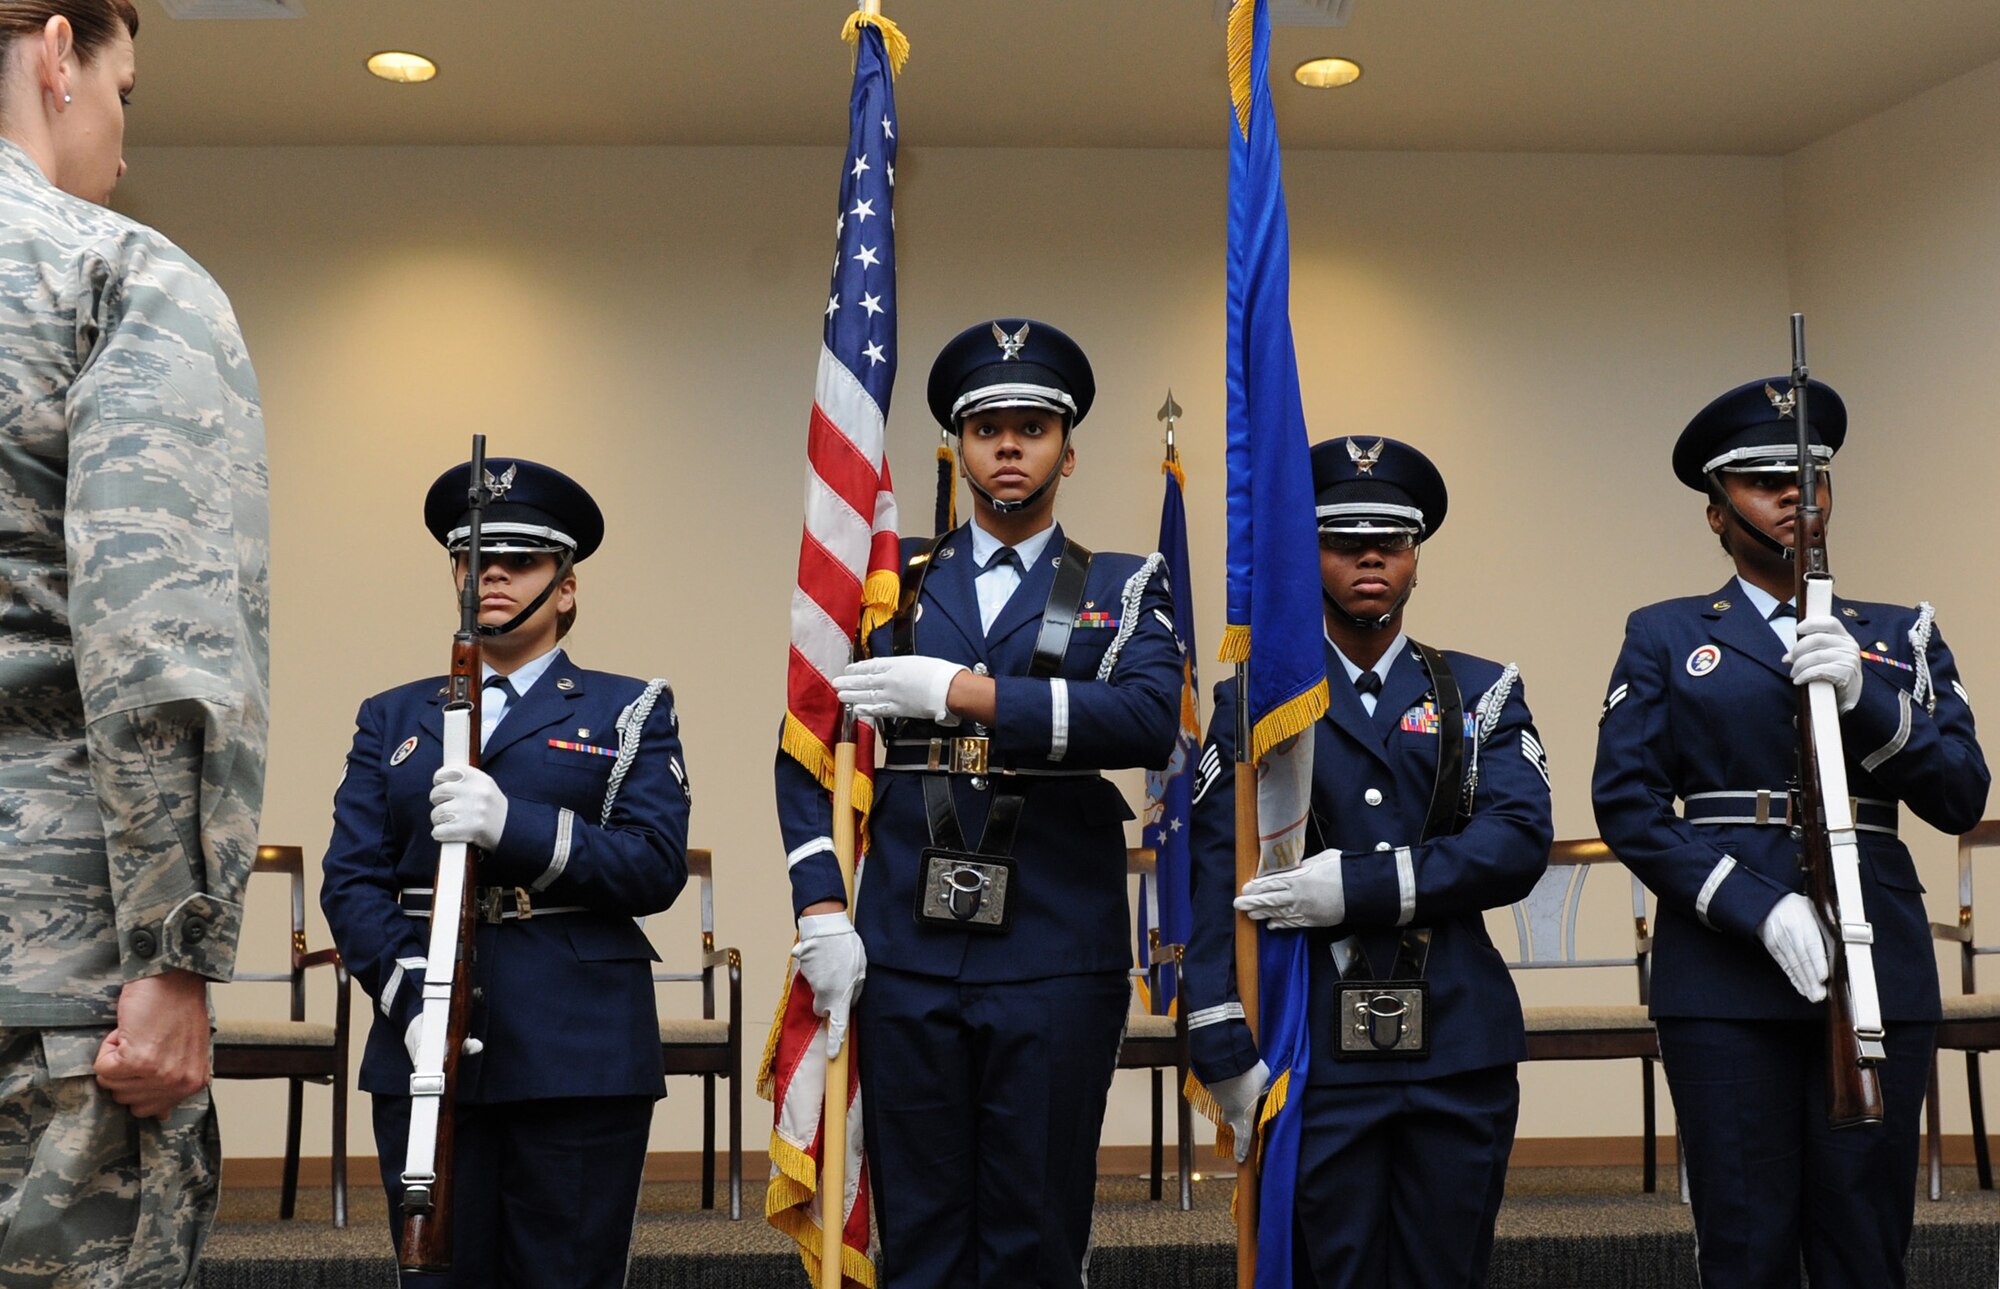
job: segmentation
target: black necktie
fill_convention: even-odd
[[[1367,670],[1359,673],[1354,679],[1354,684],[1357,694],[1379,696],[1382,688],[1382,678],[1378,673],[1372,670]]]
[[[1798,615],[1795,605],[1789,602],[1783,602],[1776,605],[1767,616],[1768,621],[1775,622],[1785,619],[1796,619]]]
[[[518,699],[519,695],[505,675],[496,674],[486,678],[483,684],[483,688],[499,690],[506,700],[510,704]]]
[[[1003,546],[996,551],[982,568],[982,572],[990,571],[1011,565],[1018,571],[1022,571],[1023,567],[1019,554],[1013,547]]]

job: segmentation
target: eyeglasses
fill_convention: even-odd
[[[1324,552],[1343,554],[1357,554],[1373,548],[1388,553],[1397,553],[1413,549],[1418,543],[1418,534],[1404,530],[1371,533],[1323,532],[1319,534],[1320,549]]]

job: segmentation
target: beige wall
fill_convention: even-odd
[[[1807,312],[1813,368],[1840,389],[1851,413],[1852,438],[1841,456],[1840,504],[1831,550],[1844,588],[1864,598],[1931,600],[1988,732],[1990,759],[1994,693],[2000,692],[2000,604],[1993,595],[1996,548],[1989,486],[2000,464],[2000,427],[1991,387],[2000,340],[2000,71],[1994,63],[1802,150],[1786,160],[1784,179],[1794,306]],[[1919,825],[1913,840],[1934,920],[1955,922],[1955,851],[1948,840]],[[1968,1132],[1964,1063],[1953,1056],[1940,1063],[1946,1132]],[[2000,885],[1989,878],[1979,884],[1985,942],[1994,944]],[[1958,958],[1939,955],[1947,990],[1958,987]],[[1990,1096],[2000,1085],[1989,1060],[1984,1081]],[[2000,988],[1990,961],[1982,984]]]
[[[787,598],[796,554],[803,439],[826,275],[837,153],[803,149],[167,149],[136,154],[120,203],[190,247],[223,281],[241,313],[264,386],[274,484],[274,730],[265,837],[320,850],[354,708],[364,695],[441,667],[452,620],[442,561],[417,522],[423,488],[483,429],[496,451],[558,461],[596,492],[612,524],[605,551],[586,566],[574,653],[584,664],[675,681],[695,788],[693,840],[718,852],[721,937],[744,948],[752,1060],[779,986],[791,921],[767,775],[782,698]],[[1437,459],[1454,491],[1452,520],[1427,553],[1411,630],[1438,643],[1521,662],[1554,768],[1558,835],[1592,835],[1588,780],[1597,709],[1629,606],[1720,584],[1727,571],[1687,494],[1665,469],[1673,433],[1724,385],[1783,368],[1789,223],[1811,230],[1810,174],[1802,158],[1790,205],[1778,159],[1370,154],[1290,157],[1297,331],[1314,434],[1385,433],[1417,442]],[[1060,509],[1071,529],[1097,547],[1151,548],[1158,506],[1156,409],[1170,383],[1183,408],[1202,656],[1211,657],[1220,626],[1224,158],[1219,152],[927,151],[912,146],[898,169],[904,375],[889,432],[910,531],[928,526],[934,429],[919,401],[931,354],[960,325],[1013,312],[1059,321],[1091,351],[1101,390]],[[1629,1067],[1567,1066],[1527,1072],[1523,1136],[1634,1134],[1639,1124]],[[1835,548],[1865,594],[1916,595],[1904,563],[1910,515],[1864,499],[1882,537]],[[271,1089],[229,1084],[220,1090],[233,1155],[279,1153],[282,1099]],[[695,1085],[678,1080],[654,1127],[656,1150],[697,1145]],[[1144,1140],[1143,1080],[1121,1074],[1105,1141]],[[1944,477],[1928,457],[1871,451],[1868,466],[1916,487]],[[1602,952],[1628,946],[1622,890],[1595,891]],[[670,961],[691,954],[693,901],[651,924]],[[1834,313],[1832,281],[1819,359],[1847,387]],[[1925,420],[1931,432],[1976,441],[1954,404]],[[1930,517],[1983,552],[1969,515]],[[1971,605],[1973,588],[1939,580],[1938,599]],[[1596,984],[1601,997],[1630,997],[1622,974]],[[749,1111],[753,1147],[768,1123],[760,1102]],[[353,1147],[372,1151],[362,1102]],[[1839,217],[1815,236],[1854,237]]]

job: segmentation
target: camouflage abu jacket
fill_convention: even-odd
[[[0,1028],[110,1025],[123,981],[177,967],[225,980],[234,965],[243,884],[252,865],[263,785],[268,699],[268,480],[257,386],[230,303],[207,273],[159,233],[54,188],[24,151],[0,140]]]

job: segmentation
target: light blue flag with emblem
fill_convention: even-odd
[[[1289,247],[1279,147],[1269,88],[1269,20],[1264,0],[1236,0],[1229,14],[1228,65],[1231,95],[1228,243],[1227,461],[1228,475],[1227,629],[1221,659],[1247,662],[1250,760],[1258,764],[1260,873],[1296,863],[1302,858],[1312,775],[1312,728],[1327,707],[1320,583],[1307,435],[1289,315]],[[1257,1035],[1272,1080],[1263,1111],[1257,1285],[1276,1289],[1289,1284],[1299,1131],[1310,1052],[1306,1023],[1307,949],[1303,932],[1261,930]]]
[[[1189,836],[1194,778],[1201,746],[1194,626],[1184,500],[1185,478],[1178,456],[1170,456],[1162,467],[1166,480],[1158,544],[1173,592],[1175,631],[1183,652],[1183,681],[1177,737],[1167,768],[1146,775],[1146,806],[1141,838],[1156,856],[1154,876],[1142,879],[1138,919],[1138,966],[1150,963],[1150,930],[1158,928],[1161,943],[1187,945],[1192,921]],[[1162,973],[1158,988],[1147,1000],[1152,1013],[1170,1014],[1177,991],[1176,973]]]

